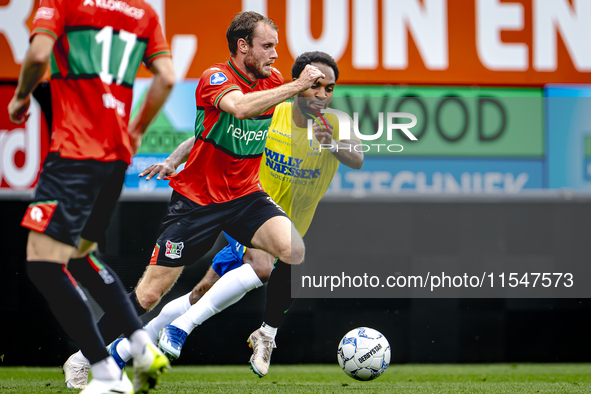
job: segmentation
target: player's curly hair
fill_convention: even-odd
[[[262,21],[277,31],[278,27],[274,24],[273,20],[253,11],[247,11],[245,12],[241,12],[236,14],[228,27],[226,35],[229,49],[232,56],[235,56],[237,52],[237,44],[239,39],[244,39],[251,46],[255,34],[255,30],[258,25],[258,23]]]
[[[339,70],[336,62],[331,56],[324,52],[315,51],[313,52],[306,52],[298,56],[293,65],[291,72],[292,78],[298,78],[306,65],[314,62],[323,64],[328,66],[332,68],[334,72],[335,76],[335,83],[338,79],[339,75]]]

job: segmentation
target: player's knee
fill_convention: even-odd
[[[305,248],[303,244],[303,243],[300,244],[292,245],[291,256],[291,264],[300,264],[303,262],[305,253]]]
[[[270,276],[273,269],[274,263],[275,258],[263,251],[251,248],[248,248],[245,253],[243,257],[243,263],[250,265],[262,283],[266,283]]]
[[[262,283],[266,283],[268,280],[270,276],[273,269],[273,264],[272,262],[268,264],[258,264],[252,265],[252,267],[258,277],[261,281]]]
[[[282,261],[288,264],[298,264],[302,263],[304,259],[305,249],[303,243],[295,242],[289,244],[284,248],[281,251],[277,257]]]
[[[156,289],[144,289],[140,290],[139,287],[136,291],[136,295],[139,303],[145,310],[150,310],[156,306],[161,299],[162,293]]]

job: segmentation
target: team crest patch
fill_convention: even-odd
[[[228,80],[226,76],[221,72],[216,72],[210,76],[210,85],[219,85],[227,81]]]
[[[182,255],[182,251],[184,247],[184,243],[182,242],[175,243],[170,241],[171,240],[167,240],[166,245],[166,249],[165,256],[171,259],[177,259],[181,257]]]
[[[35,15],[33,22],[37,21],[39,19],[51,20],[53,18],[55,10],[53,8],[45,7],[39,7]]]

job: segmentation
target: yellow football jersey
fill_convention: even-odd
[[[307,137],[307,129],[296,127],[292,120],[292,102],[285,102],[278,105],[275,110],[269,131],[260,171],[260,178],[263,189],[281,206],[292,220],[299,233],[303,237],[309,227],[319,202],[326,192],[339,166],[339,162],[332,153],[325,150],[320,151],[320,143],[314,138],[311,142]],[[337,117],[332,114],[326,114],[326,119],[333,125],[333,140],[339,140],[339,123]]]

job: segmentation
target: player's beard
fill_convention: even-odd
[[[244,63],[246,68],[254,75],[256,79],[263,79],[267,78],[271,76],[271,72],[266,72],[263,68],[264,66],[260,64],[260,62],[254,55],[252,50],[249,50],[244,59]]]

